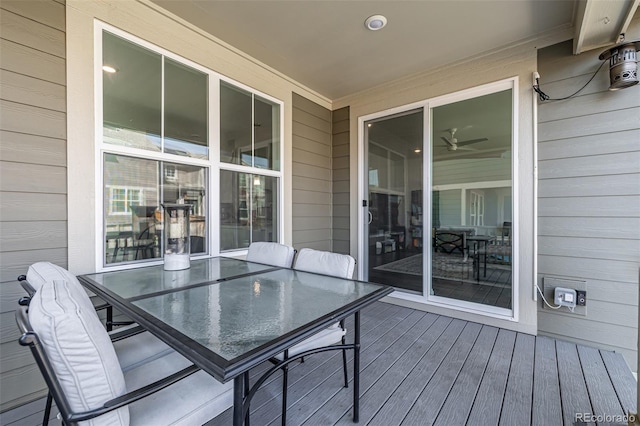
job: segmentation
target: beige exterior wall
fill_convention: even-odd
[[[69,195],[68,200],[69,222],[69,269],[75,273],[86,273],[96,269],[96,253],[96,192],[95,169],[96,100],[94,50],[94,20],[99,20],[122,30],[285,102],[283,138],[285,143],[284,156],[284,190],[283,197],[285,242],[292,244],[292,222],[292,94],[294,90],[301,95],[325,108],[330,108],[329,101],[285,76],[161,9],[148,1],[97,1],[69,0],[67,4],[67,40],[68,120],[68,164]]]
[[[331,138],[331,111],[295,93],[293,99],[292,180],[292,193],[293,209],[292,215],[293,245],[298,252],[301,248],[309,248],[328,251],[332,251],[332,218],[331,209],[332,201],[331,184],[332,170],[331,157],[332,153]]]
[[[63,266],[67,266],[67,224],[66,195],[67,189],[65,71],[65,8],[63,3],[51,0],[37,1],[19,1],[3,0],[0,5],[0,180],[0,412],[45,395],[45,384],[28,348],[19,346],[17,340],[19,336],[14,313],[19,298],[26,295],[15,279],[21,274],[25,274],[29,265],[38,261],[47,260]]]
[[[349,233],[351,193],[350,194],[349,149],[350,142],[349,107],[345,107],[333,111],[332,116],[332,165],[333,202],[332,206],[333,222],[333,252],[350,254],[350,237]]]
[[[540,334],[615,351],[623,354],[632,370],[637,370],[637,351],[638,273],[640,269],[640,85],[618,91],[609,91],[609,65],[607,61],[589,84],[576,96],[563,101],[539,103],[539,281],[542,287],[552,279],[561,279],[565,286],[582,285],[587,291],[587,308],[576,308],[575,315],[566,309],[552,310],[539,305],[538,320]],[[585,84],[602,62],[597,58],[604,48],[573,55],[571,40],[540,50],[538,58],[542,90],[553,98],[569,96]],[[640,40],[640,12],[637,12],[626,34],[626,40]]]

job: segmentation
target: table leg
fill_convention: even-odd
[[[354,329],[355,333],[354,342],[354,381],[353,385],[354,389],[353,402],[353,422],[358,424],[359,420],[359,389],[360,381],[359,383],[360,367],[360,311],[355,312],[355,324]]]
[[[484,244],[484,276],[486,279],[487,271],[487,243],[489,242],[485,241]]]
[[[248,395],[250,391],[250,382],[249,371],[247,371],[243,374],[244,382],[244,397],[245,399]],[[247,412],[245,420],[245,426],[250,426],[250,412],[249,401],[247,401]]]
[[[242,414],[243,410],[244,390],[244,379],[243,375],[239,375],[234,378],[234,393],[233,416],[233,426],[242,426],[243,422],[243,418]]]

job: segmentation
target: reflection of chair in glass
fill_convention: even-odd
[[[490,263],[507,264],[511,264],[512,254],[512,237],[511,232],[512,226],[512,222],[504,222],[502,227],[499,230],[499,235],[497,235],[495,240],[490,244],[486,245],[486,247],[478,252],[482,256],[487,256],[487,261]]]
[[[156,206],[131,206],[132,220],[132,239],[131,243],[128,247],[127,253],[131,252],[135,252],[134,260],[156,258],[156,250],[158,247],[158,239],[156,235],[156,221],[155,216]]]
[[[466,230],[438,230],[436,229],[434,233],[434,252],[443,252],[449,254],[456,252],[460,252],[466,260],[468,254],[467,251],[467,237],[470,232]]]

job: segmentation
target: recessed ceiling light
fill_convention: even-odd
[[[115,68],[107,65],[105,65],[102,67],[103,71],[104,71],[108,73],[115,73],[118,71]]]
[[[375,31],[379,30],[385,27],[387,23],[387,19],[385,16],[381,15],[373,15],[366,19],[365,23],[365,27],[370,30]]]
[[[416,153],[420,153],[422,150],[419,148],[415,148],[417,149],[414,149],[415,154]]]

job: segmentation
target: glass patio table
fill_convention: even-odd
[[[234,379],[234,401],[233,424],[239,426],[247,416],[250,400],[267,377],[287,364],[317,350],[300,353],[271,368],[249,389],[248,371],[253,367],[283,352],[297,343],[348,316],[354,314],[354,342],[349,344],[329,346],[326,350],[354,350],[354,423],[359,419],[359,378],[360,310],[390,293],[393,289],[383,285],[281,268],[233,259],[217,257],[190,262],[191,268],[180,271],[164,271],[162,265],[134,269],[82,275],[78,277],[83,285],[169,345],[222,383]]]

